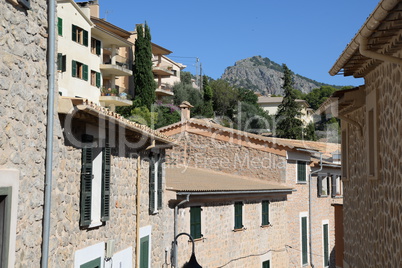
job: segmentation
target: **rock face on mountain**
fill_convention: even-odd
[[[240,87],[252,90],[263,95],[274,94],[283,94],[283,90],[281,87],[283,83],[282,77],[283,77],[282,66],[274,62],[267,58],[263,58],[260,56],[255,56],[253,57],[237,61],[234,66],[227,67],[221,78],[222,79],[227,81],[234,86]],[[324,84],[315,81],[295,74],[293,78],[294,84],[294,88],[299,90],[305,93],[309,93],[313,88],[318,88]]]

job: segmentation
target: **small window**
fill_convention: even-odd
[[[268,261],[264,261],[262,264],[262,268],[270,268],[270,260],[266,260]]]
[[[331,196],[334,197],[342,197],[343,195],[343,190],[342,177],[339,175],[336,175],[332,176],[332,185]]]
[[[17,0],[19,4],[26,8],[27,9],[31,9],[30,2],[30,0]]]
[[[11,195],[12,191],[11,187],[2,187],[0,190],[0,267],[8,267],[9,242],[10,244],[10,232],[11,210]]]
[[[301,241],[302,265],[304,265],[308,264],[308,234],[307,227],[308,229],[307,222],[307,217],[301,217]]]
[[[76,42],[85,46],[88,46],[88,31],[84,30],[81,28],[75,25],[72,25],[72,40]]]
[[[262,201],[262,226],[265,226],[270,224],[269,215],[269,206],[270,202],[268,201]]]
[[[158,210],[162,209],[163,197],[162,175],[163,167],[162,158],[161,154],[152,153],[150,161],[150,165],[149,186],[149,206],[150,214],[154,214],[158,213]]]
[[[200,206],[196,206],[198,207],[191,207],[190,210],[190,234],[193,238],[194,239],[198,239],[202,237],[201,230],[201,212],[202,210]]]
[[[80,268],[100,268],[101,266],[101,259],[100,257],[96,259],[95,259],[81,265],[80,264]]]
[[[66,70],[66,55],[61,54],[63,53],[58,53],[57,62],[57,70],[60,72],[65,72]]]
[[[234,217],[234,229],[241,229],[244,227],[243,224],[243,203],[241,202],[235,202],[234,207],[235,212]]]
[[[78,78],[82,79],[86,81],[88,81],[88,65],[86,65],[84,64],[73,60],[72,63],[72,76]]]
[[[297,161],[297,181],[300,182],[306,182],[306,162],[302,161]]]
[[[63,36],[63,19],[59,17],[58,18],[57,26],[58,28],[58,34],[59,36]]]
[[[324,252],[323,257],[324,267],[329,267],[329,235],[328,224],[323,224],[323,250]]]
[[[102,54],[101,53],[101,41],[98,40],[94,38],[91,38],[91,53],[98,55]]]
[[[330,181],[330,177],[329,175],[327,176],[319,176],[317,177],[318,187],[318,196],[321,197],[327,197],[329,194]]]
[[[98,72],[91,70],[91,85],[96,87],[100,88],[101,84],[101,74]]]
[[[341,152],[341,165],[342,177],[348,179],[348,140],[347,131],[345,128],[343,131],[342,129]]]

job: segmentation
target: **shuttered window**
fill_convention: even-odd
[[[202,210],[200,206],[196,206],[198,207],[191,207],[190,210],[190,235],[195,239],[201,238],[202,237],[201,230],[201,212]]]
[[[235,214],[234,217],[234,229],[239,229],[243,228],[243,217],[242,213],[243,207],[243,203],[241,202],[236,202],[234,205]]]
[[[61,36],[63,35],[63,19],[59,17],[58,16],[58,21],[57,25],[58,29],[58,35]]]
[[[80,268],[100,268],[101,266],[101,257],[98,258],[88,262],[81,265],[80,264]]]
[[[270,268],[270,262],[268,259],[266,262],[265,260],[262,264],[262,268]]]
[[[297,161],[297,181],[300,182],[306,182],[306,162],[302,161]]]
[[[10,234],[11,208],[12,196],[12,187],[0,187],[0,267],[8,267],[8,256],[9,252]]]
[[[100,55],[101,53],[101,41],[94,38],[91,38],[91,51],[93,54]]]
[[[82,79],[86,81],[88,81],[89,74],[88,73],[88,65],[86,65],[80,62],[72,60],[72,77],[74,77]]]
[[[61,72],[65,72],[66,70],[66,55],[61,54],[63,53],[58,53],[57,62],[57,70]]]
[[[151,214],[155,214],[158,210],[162,209],[163,205],[163,167],[161,154],[155,154],[153,153],[150,158],[150,164],[149,187],[149,209]]]
[[[308,263],[308,246],[307,227],[307,217],[302,217],[301,220],[301,241],[302,259],[302,263],[303,265]]]
[[[87,226],[91,225],[92,221],[96,222],[100,221],[104,222],[110,219],[110,188],[111,166],[111,151],[109,146],[107,145],[101,150],[102,154],[102,175],[98,178],[94,177],[94,148],[91,147],[94,139],[92,135],[83,135],[82,140],[84,144],[82,151],[81,185],[80,202],[80,226]],[[93,188],[94,180],[98,180],[101,186],[101,189]],[[98,196],[92,191],[98,191],[100,198],[99,200],[93,200],[92,196]],[[92,202],[99,202],[99,205],[94,206]],[[100,214],[100,218],[95,219],[92,217],[98,217]],[[100,211],[96,210],[100,208]]]
[[[324,256],[324,267],[328,267],[329,265],[329,239],[328,228],[328,224],[324,224],[323,227],[323,240],[324,246],[323,244]]]
[[[96,72],[96,87],[100,88],[101,84],[101,74],[98,72]]]
[[[149,236],[145,236],[140,239],[140,268],[149,268]]]
[[[88,40],[89,36],[88,35],[88,31],[84,30],[81,28],[73,24],[72,27],[72,40],[76,42],[85,46],[88,46]]]
[[[262,226],[268,225],[270,224],[269,217],[269,201],[262,201]]]

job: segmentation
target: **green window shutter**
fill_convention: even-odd
[[[77,62],[73,60],[72,61],[72,77],[77,77]]]
[[[305,182],[306,180],[306,163],[301,161],[299,162],[298,160],[297,165],[297,177],[298,175],[297,180],[300,181]]]
[[[162,209],[163,197],[163,171],[162,158],[160,154],[159,156],[158,162],[157,179],[157,208],[158,210]]]
[[[62,58],[62,62],[61,71],[64,72],[66,71],[66,55],[63,55]]]
[[[84,30],[83,31],[83,45],[88,46],[88,31]]]
[[[102,155],[103,159],[102,164],[102,194],[101,215],[101,219],[102,221],[106,221],[110,219],[110,188],[111,166],[111,148],[106,143],[106,147],[102,149]]]
[[[96,41],[96,54],[99,55],[101,54],[101,41],[97,40]]]
[[[101,257],[98,258],[88,262],[81,265],[80,264],[80,268],[100,268],[101,266]]]
[[[269,201],[262,201],[262,225],[268,225],[270,223],[269,220]]]
[[[148,268],[149,266],[149,236],[147,236],[140,239],[140,268]]]
[[[88,65],[83,64],[82,67],[83,65],[83,80],[88,81]]]
[[[96,73],[96,87],[100,88],[101,84],[101,73],[97,72]]]
[[[77,25],[76,27],[73,23],[72,28],[72,41],[78,42],[77,41]]]
[[[236,202],[235,205],[235,225],[234,229],[239,229],[243,228],[242,219],[242,206],[243,206],[242,202]]]
[[[307,231],[307,217],[302,217],[301,220],[301,232],[302,238],[301,236],[302,242],[302,264],[307,264],[308,262],[308,257],[307,250],[308,252],[307,246],[308,248]]]
[[[63,22],[62,18],[58,17],[58,24],[57,22],[58,30],[58,35],[62,36],[63,34]]]
[[[322,192],[322,178],[321,176],[317,176],[317,196],[320,197]]]
[[[63,61],[63,57],[62,53],[58,53],[57,56],[57,69],[58,71],[62,71]]]
[[[151,214],[153,214],[155,211],[155,171],[156,173],[155,166],[155,159],[154,155],[152,155],[150,161],[150,166],[149,171],[150,169],[149,176],[149,209]]]
[[[270,268],[270,262],[268,259],[266,262],[265,260],[262,264],[262,268]]]
[[[329,256],[328,233],[328,224],[324,224],[323,227],[323,233],[324,251],[324,267],[330,266],[329,265]]]
[[[202,237],[201,230],[201,207],[197,206],[199,207],[191,207],[190,210],[190,235],[195,239],[201,238]]]
[[[82,159],[81,180],[81,184],[80,207],[81,214],[80,221],[80,226],[87,226],[91,224],[91,208],[92,186],[92,178],[93,180],[92,166],[93,152],[92,147],[86,146],[82,149]],[[88,141],[93,140],[93,136],[86,135],[82,138],[84,142]],[[84,139],[87,138],[87,140]]]

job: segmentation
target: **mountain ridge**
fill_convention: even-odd
[[[244,59],[235,62],[234,66],[227,67],[221,77],[221,79],[225,80],[234,86],[249,89],[262,95],[268,96],[269,94],[282,95],[283,91],[282,87],[283,81],[282,82],[283,73],[282,66],[266,57],[258,56],[255,56]],[[299,90],[304,93],[309,93],[315,88],[319,88],[322,86],[331,86],[339,89],[342,86],[331,85],[319,82],[297,74],[293,74],[294,88]]]

